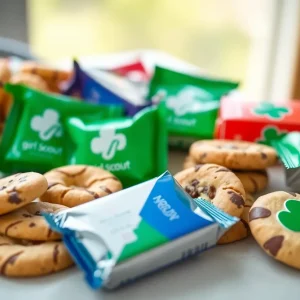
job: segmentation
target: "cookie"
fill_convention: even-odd
[[[65,247],[62,242],[51,242],[39,243],[29,242],[8,238],[9,237],[0,236],[0,274],[5,276],[16,277],[28,277],[44,275],[59,271],[67,268],[73,265],[73,262]]]
[[[295,268],[300,269],[300,194],[298,194],[291,192],[278,191],[259,197],[255,202],[249,212],[249,223],[252,234],[263,250],[269,255],[275,259]]]
[[[41,65],[35,62],[25,62],[21,67],[20,71],[21,73],[34,74],[40,76],[47,84],[49,88],[52,92],[59,92],[59,85],[63,82],[71,78],[71,73],[66,71],[53,69],[49,67]]]
[[[241,141],[229,140],[202,140],[196,142],[191,145],[189,155],[198,163],[213,163],[221,165],[234,170],[263,170],[277,163],[277,155],[275,150],[271,147],[259,144]]]
[[[233,226],[219,239],[218,243],[219,245],[224,244],[226,244],[238,241],[243,239],[249,236],[250,234],[248,218],[249,211],[254,202],[254,198],[249,194],[246,194],[244,209],[242,214],[240,218],[241,220]]]
[[[0,233],[13,238],[29,240],[33,241],[40,241],[59,240],[61,235],[56,232],[53,232],[49,227],[45,219],[42,215],[43,212],[51,213],[58,212],[62,210],[68,208],[57,204],[46,203],[40,202],[33,202],[12,212],[7,214],[0,217]]]
[[[97,199],[118,191],[122,189],[122,184],[116,177],[109,172],[100,168],[86,165],[71,165],[69,166],[61,167],[48,172],[45,176],[49,183],[48,189],[44,195],[40,197],[41,200],[47,202],[61,204],[69,207],[73,207],[89,201]]]
[[[26,173],[21,173],[17,174],[4,178],[0,178],[0,215],[7,213],[25,205],[30,202],[41,196],[47,189],[48,185],[46,178],[42,175],[37,173],[31,172]]]
[[[34,74],[26,73],[17,73],[19,74],[15,74],[10,80],[10,83],[17,84],[23,84],[32,88],[42,91],[49,91],[48,85],[47,84],[45,80],[44,80],[39,76]]]
[[[1,83],[5,83],[9,81],[11,76],[11,72],[9,67],[9,63],[8,59],[2,59],[4,58],[0,59],[0,81]]]
[[[202,165],[197,165],[194,167],[181,171],[174,176],[177,181],[185,190],[188,193],[194,198],[200,197],[211,202],[216,206],[230,215],[240,217],[243,211],[245,202],[245,192],[241,182],[228,168],[214,164],[206,164]]]
[[[265,170],[245,171],[233,170],[234,174],[239,178],[243,185],[246,192],[250,193],[254,193],[258,192],[262,190],[267,186],[268,182],[268,176],[266,171]],[[191,156],[187,156],[184,161],[183,165],[183,169],[189,168],[194,166],[198,164],[197,163]]]

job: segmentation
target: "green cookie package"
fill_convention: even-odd
[[[169,145],[178,148],[187,148],[194,140],[203,139],[209,139],[213,138],[214,130],[221,97],[238,87],[238,83],[203,77],[198,77],[177,72],[157,66],[149,87],[149,91],[148,98],[155,102],[159,100],[166,110],[166,116],[169,138]]]
[[[75,116],[83,116],[89,114],[95,114],[98,119],[121,116],[124,113],[122,107],[118,106],[95,105],[81,102],[62,95],[45,93],[20,85],[13,85],[7,84],[4,88],[14,96],[14,104],[8,119],[6,123],[0,146],[0,170],[7,173],[22,171],[36,171],[43,172],[53,168],[67,164],[67,160],[66,151],[68,146],[66,142],[68,133],[65,130],[63,122],[66,117]]]
[[[71,117],[66,120],[66,126],[68,129],[70,140],[67,144],[72,145],[68,150],[69,164],[87,164],[101,167],[111,172],[120,179],[125,187],[139,183],[157,176],[166,170],[167,166],[167,131],[165,123],[163,110],[154,107],[150,107],[142,110],[132,117],[127,117],[102,120],[92,117]]]

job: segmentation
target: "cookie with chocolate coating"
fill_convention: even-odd
[[[233,170],[263,170],[277,163],[277,152],[271,147],[264,145],[249,142],[230,140],[200,140],[191,145],[189,153],[193,160],[200,164],[207,163],[213,163],[221,165]]]
[[[59,271],[67,268],[73,265],[73,262],[67,250],[62,242],[50,242],[42,243],[30,242],[23,240],[17,240],[0,235],[0,275],[11,277],[30,277],[44,275]]]
[[[46,178],[42,175],[38,173],[32,172],[26,173],[21,173],[0,179],[0,215],[5,214],[26,205],[42,195],[47,189],[48,185]]]
[[[58,212],[67,208],[67,207],[61,205],[49,203],[41,202],[32,202],[14,211],[4,215],[0,219],[0,234],[14,238],[35,241],[41,241],[60,240],[61,238],[60,234],[51,230],[42,213],[54,213]]]
[[[181,171],[174,176],[178,182],[185,190],[188,193],[194,198],[200,197],[211,202],[213,204],[225,212],[233,216],[239,217],[242,215],[245,203],[245,192],[242,184],[238,178],[228,169],[222,166],[214,164],[205,164],[203,165],[197,165],[194,167]]]
[[[249,212],[249,223],[252,234],[262,249],[270,256],[279,261],[295,268],[300,269],[300,194],[298,194],[291,192],[278,191],[259,197],[255,202]]]
[[[47,191],[40,197],[41,201],[60,204],[69,207],[73,207],[105,196],[118,191],[122,189],[122,184],[113,174],[103,169],[97,167],[85,165],[71,165],[63,167],[57,168],[50,171],[45,174],[47,180],[49,185]]]

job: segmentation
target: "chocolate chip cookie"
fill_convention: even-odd
[[[89,201],[97,199],[118,191],[122,189],[122,184],[114,175],[107,171],[97,167],[82,165],[72,165],[54,169],[45,174],[45,176],[49,183],[48,189],[40,198],[43,202],[55,203],[64,205],[68,207],[73,207]]]
[[[268,184],[268,176],[266,171],[264,170],[255,170],[251,171],[241,170],[233,170],[234,174],[239,178],[243,185],[246,192],[251,193],[255,193],[260,191],[264,189]],[[194,166],[198,164],[197,163],[191,156],[187,156],[184,161],[183,165],[183,169],[186,169]]]
[[[2,236],[0,236],[0,275],[12,277],[28,277],[44,275],[59,271],[67,268],[73,265],[73,262],[65,247],[62,242],[46,242],[44,243],[28,242],[24,240],[17,240]]]
[[[21,173],[17,174],[4,178],[0,179],[0,215],[7,213],[25,205],[30,202],[41,196],[47,189],[48,185],[46,178],[42,175],[37,173],[31,172],[26,173]]]
[[[203,140],[195,142],[191,145],[189,154],[192,158],[192,159],[198,163],[213,163],[221,165],[233,170],[263,170],[277,163],[277,155],[275,150],[271,147],[254,143],[230,140]]]
[[[244,209],[242,214],[240,218],[241,220],[230,228],[223,236],[219,239],[218,244],[226,244],[241,240],[249,236],[250,232],[249,226],[248,223],[248,217],[249,211],[254,202],[254,198],[249,194],[246,194]]]
[[[197,165],[194,167],[181,171],[174,176],[178,182],[185,190],[188,193],[194,198],[200,197],[211,202],[216,206],[230,215],[240,217],[243,211],[245,203],[245,192],[241,182],[228,168],[214,164],[206,164],[202,165]]]
[[[263,250],[269,255],[275,259],[300,270],[300,194],[290,192],[278,191],[259,197],[255,202],[249,212],[249,223],[252,234]]]
[[[59,240],[60,236],[57,232],[53,232],[48,225],[45,219],[41,214],[45,212],[50,213],[58,212],[62,210],[68,208],[62,205],[40,202],[32,202],[27,205],[7,214],[0,217],[0,233],[10,237],[20,239],[40,241]]]

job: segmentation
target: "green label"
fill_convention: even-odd
[[[253,113],[256,115],[261,116],[265,116],[271,119],[278,120],[284,118],[286,114],[292,113],[292,110],[286,107],[282,106],[275,106],[274,104],[266,102],[261,102],[257,107],[253,109]]]
[[[279,211],[277,215],[278,220],[281,225],[292,231],[296,232],[300,232],[300,201],[295,199],[289,199],[284,202],[285,210]]]
[[[272,146],[272,142],[282,139],[287,133],[286,131],[281,131],[275,126],[267,126],[263,128],[261,132],[261,137],[255,141],[258,143],[263,144],[270,146]]]

